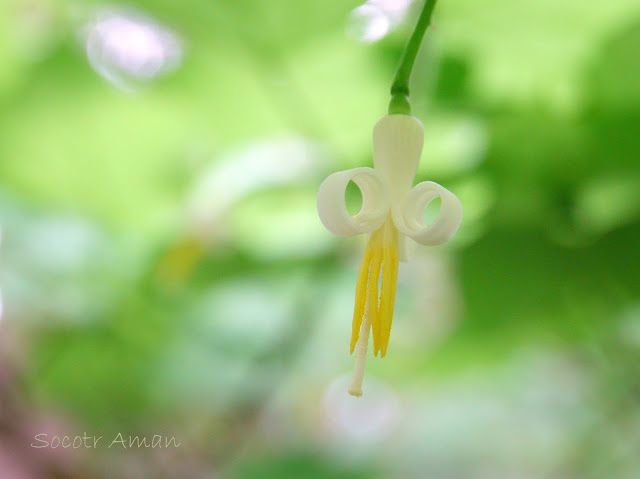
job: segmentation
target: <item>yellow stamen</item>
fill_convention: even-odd
[[[381,357],[385,356],[389,341],[395,298],[397,279],[399,255],[398,248],[398,232],[389,216],[382,227],[371,234],[364,255],[357,282],[350,350],[353,354],[357,344],[356,363],[352,385],[349,390],[352,395],[359,395],[354,393],[361,390],[370,327],[373,335],[374,356],[381,352]]]
[[[350,347],[350,354],[353,353],[357,342],[359,338],[360,327],[365,313],[365,306],[369,268],[372,256],[372,250],[367,243],[362,263],[360,268],[356,287],[354,312],[352,326],[352,335]]]
[[[374,350],[379,347],[381,330],[380,327],[379,304],[379,297],[378,284],[383,258],[381,254],[383,250],[382,239],[382,228],[374,233],[377,237],[375,243],[375,249],[371,262],[371,266],[367,288],[367,297],[369,317],[373,335]]]
[[[392,224],[385,225],[385,232],[383,256],[382,288],[380,302],[379,320],[381,327],[381,333],[380,346],[381,358],[385,357],[389,341],[392,322],[396,290],[399,261],[398,242],[398,232]],[[378,351],[374,349],[376,356]]]

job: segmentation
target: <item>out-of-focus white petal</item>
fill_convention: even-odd
[[[419,184],[409,191],[400,207],[394,208],[393,215],[394,222],[399,231],[405,234],[421,244],[429,246],[435,246],[447,241],[455,234],[459,227],[462,219],[462,207],[460,201],[453,193],[436,183],[428,181]],[[423,213],[429,202],[438,197],[442,200],[439,212],[435,220],[431,224],[426,225],[423,217]]]
[[[381,227],[388,213],[390,205],[390,198],[387,185],[380,173],[371,168],[365,167],[360,167],[332,174],[326,178],[320,187],[318,194],[317,205],[319,216],[324,226],[335,235],[342,237],[371,232]],[[351,216],[347,210],[345,200],[345,192],[349,181],[353,181],[360,189],[362,194],[362,207],[356,215]]]

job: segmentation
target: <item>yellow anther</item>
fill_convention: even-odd
[[[379,296],[378,285],[381,267],[382,267],[382,228],[375,232],[374,249],[367,288],[367,296],[369,315],[373,336],[374,349],[379,345],[380,337]]]
[[[398,250],[398,233],[389,215],[383,226],[370,236],[364,255],[357,282],[350,350],[352,354],[360,337],[360,331],[364,315],[367,313],[373,335],[374,356],[380,353],[384,357],[388,344],[394,307],[399,255]]]
[[[365,313],[365,305],[367,294],[367,286],[372,255],[372,249],[367,245],[359,272],[358,278],[356,286],[354,312],[352,326],[352,334],[350,348],[350,355],[354,352],[355,347],[359,338],[360,327]]]
[[[399,254],[398,249],[398,232],[389,216],[382,227],[370,235],[359,272],[356,293],[350,350],[352,354],[356,349],[356,361],[353,378],[348,392],[355,396],[362,396],[362,384],[370,330],[373,334],[374,355],[384,357],[388,346],[394,307],[397,278]]]

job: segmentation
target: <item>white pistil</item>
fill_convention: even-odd
[[[350,385],[348,389],[349,394],[355,397],[361,397],[363,394],[362,386],[363,380],[368,347],[369,338],[371,327],[369,312],[369,301],[367,300],[365,304],[365,313],[364,313],[359,335],[359,339],[356,347],[355,356],[355,362],[353,374]]]

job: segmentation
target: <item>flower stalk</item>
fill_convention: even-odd
[[[412,70],[425,33],[430,24],[434,8],[437,0],[426,0],[415,28],[406,46],[404,51],[390,90],[391,96],[391,100],[389,106],[389,114],[411,114],[409,82]]]

